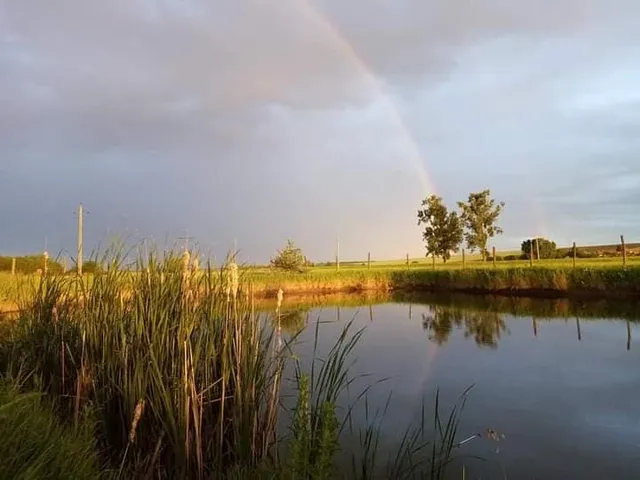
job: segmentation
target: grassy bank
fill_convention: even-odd
[[[337,405],[350,381],[347,362],[362,332],[352,332],[348,323],[325,358],[313,358],[310,370],[303,370],[290,349],[296,337],[284,337],[255,310],[249,285],[231,269],[195,273],[181,269],[175,258],[160,261],[152,257],[140,263],[137,274],[126,273],[115,258],[112,268],[90,280],[63,276],[48,276],[38,280],[36,290],[0,343],[0,374],[12,379],[29,372],[20,389],[39,392],[55,413],[56,423],[79,426],[87,414],[96,419],[91,438],[104,476],[127,478],[337,478],[335,458],[352,455],[350,478],[400,478],[413,472],[424,478],[440,478],[457,444],[455,426],[459,408],[454,406],[446,430],[431,431],[427,422],[411,426],[397,452],[378,452],[375,426],[365,426],[363,432],[348,431],[350,412],[360,404]],[[290,411],[284,412],[280,392],[285,385],[297,401]],[[41,446],[29,439],[24,446],[38,452]],[[345,433],[361,442],[339,443]],[[283,376],[288,364],[294,373],[292,380]],[[282,429],[282,418],[294,419]],[[8,461],[0,457],[0,470]]]
[[[507,295],[558,297],[576,296],[596,298],[611,298],[638,297],[640,293],[640,265],[632,264],[625,268],[618,264],[605,261],[587,262],[575,267],[562,261],[552,261],[532,266],[507,266],[507,262],[494,268],[491,264],[475,264],[471,269],[453,265],[446,267],[386,266],[382,268],[344,268],[338,271],[334,268],[313,268],[304,273],[293,273],[257,268],[240,269],[240,274],[245,281],[251,283],[255,295],[273,297],[281,287],[287,295],[319,295],[331,293],[418,291],[484,293]],[[21,303],[28,302],[38,287],[40,276],[0,274],[0,313],[17,310]],[[126,272],[130,287],[136,285],[141,274]],[[82,283],[89,284],[93,276],[85,276]],[[78,281],[74,275],[64,276],[69,281]]]
[[[301,274],[251,272],[247,274],[257,292],[272,296],[280,287],[287,293],[300,294],[340,292],[385,291],[425,291],[490,293],[508,295],[570,296],[575,295],[598,297],[632,297],[640,295],[640,267],[601,266],[597,267],[580,267],[561,266],[549,267],[442,269],[417,268],[357,269],[311,271]]]

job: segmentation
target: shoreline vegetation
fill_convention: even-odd
[[[194,270],[188,256],[160,259],[150,256],[139,263],[140,274],[129,274],[115,258],[103,272],[90,277],[43,275],[0,341],[0,410],[8,411],[17,406],[22,412],[14,429],[13,456],[25,459],[18,465],[3,455],[0,465],[3,478],[25,478],[29,472],[56,472],[64,469],[71,456],[83,471],[73,478],[268,478],[272,479],[387,478],[443,478],[459,448],[482,434],[458,434],[457,426],[469,390],[464,391],[444,415],[437,387],[399,439],[385,438],[381,449],[381,423],[386,411],[369,412],[367,395],[379,382],[350,391],[356,378],[349,373],[354,349],[363,332],[346,321],[329,351],[317,350],[321,321],[316,322],[313,356],[303,362],[296,355],[297,335],[288,335],[257,310],[251,285],[233,262],[218,270]],[[65,440],[46,445],[33,439],[45,423],[51,434]],[[352,412],[365,412],[365,424],[353,425]],[[294,399],[294,405],[285,407],[282,396]],[[349,472],[338,467],[343,462]]]
[[[293,274],[281,272],[247,274],[258,295],[272,296],[281,288],[285,293],[300,295],[306,294],[353,293],[372,291],[385,292],[423,292],[489,294],[493,295],[553,298],[632,298],[640,296],[640,266],[625,267],[619,266],[596,266],[585,267],[519,267],[451,269],[409,268],[388,268],[376,270],[326,271]]]
[[[326,294],[376,292],[382,293],[403,292],[464,293],[503,296],[546,298],[613,299],[631,299],[640,297],[640,262],[625,267],[607,262],[591,262],[583,266],[550,263],[539,266],[518,266],[502,265],[498,267],[486,266],[461,268],[455,265],[446,267],[408,266],[394,265],[374,268],[348,267],[339,270],[327,268],[311,268],[304,272],[296,273],[264,268],[239,268],[243,281],[251,285],[255,298],[274,297],[281,288],[286,295],[322,295]],[[8,274],[0,272],[0,313],[17,312],[23,297],[35,288],[41,275]],[[88,280],[104,274],[84,274]],[[77,278],[75,274],[69,273],[60,278]]]
[[[302,328],[315,329],[315,344],[309,366],[298,359],[295,342],[302,329],[289,329],[285,323],[297,321],[289,312],[310,293],[357,292],[367,301],[432,302],[425,291],[450,293],[433,297],[436,304],[421,321],[437,341],[445,342],[452,323],[464,325],[482,345],[494,346],[502,328],[498,316],[490,316],[495,329],[487,330],[483,316],[469,315],[466,310],[483,309],[488,298],[467,295],[464,306],[455,291],[530,292],[535,288],[567,295],[576,291],[611,292],[638,295],[640,268],[605,267],[449,268],[410,267],[313,269],[300,273],[243,268],[230,261],[219,269],[201,268],[195,256],[170,252],[138,259],[133,269],[118,254],[106,254],[97,273],[84,275],[52,273],[10,277],[12,295],[22,294],[19,311],[11,322],[1,322],[0,355],[0,409],[8,409],[20,402],[24,437],[14,447],[34,464],[0,463],[0,471],[18,479],[24,468],[36,471],[63,470],[65,458],[78,452],[78,466],[103,478],[306,478],[320,479],[337,478],[341,465],[348,465],[349,478],[443,478],[462,445],[483,434],[456,430],[469,393],[467,389],[443,416],[436,385],[433,399],[424,401],[418,422],[410,424],[400,439],[381,439],[384,412],[368,412],[367,395],[377,382],[349,394],[351,355],[364,330],[353,331],[352,322],[345,321],[341,333],[327,352],[316,352],[321,322],[305,322]],[[558,298],[548,310],[540,311],[534,300],[500,295],[495,310],[532,311],[538,315],[579,314],[579,302]],[[67,439],[62,450],[48,450],[32,439],[36,427],[25,423],[32,413],[58,437]],[[365,425],[352,425],[352,413],[365,411]],[[295,401],[285,408],[283,395]],[[611,308],[611,302],[604,301],[601,312]],[[317,295],[319,304],[331,300]],[[354,297],[343,296],[346,304]]]

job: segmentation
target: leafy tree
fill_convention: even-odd
[[[556,243],[547,239],[539,237],[535,239],[528,239],[522,242],[521,249],[524,257],[528,259],[533,252],[534,258],[537,258],[539,249],[540,259],[551,259],[557,257],[557,248]]]
[[[451,256],[452,251],[457,252],[462,241],[463,237],[463,227],[460,218],[456,212],[449,212],[447,208],[442,202],[442,198],[432,194],[422,201],[422,209],[418,211],[418,225],[425,224],[425,229],[423,235],[427,252],[427,256],[432,255],[441,257],[445,263]]]
[[[296,246],[292,240],[288,240],[285,246],[282,250],[278,250],[277,254],[271,259],[271,264],[273,267],[289,271],[293,271],[302,272],[307,264],[307,259],[303,254],[301,249]]]
[[[496,223],[501,212],[505,204],[504,202],[497,203],[490,195],[490,190],[487,189],[480,192],[469,194],[467,202],[458,202],[458,205],[461,210],[461,218],[467,230],[464,236],[468,247],[472,251],[478,248],[484,261],[487,257],[487,246],[488,240],[496,235],[503,233],[503,230]]]

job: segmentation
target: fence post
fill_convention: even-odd
[[[408,268],[409,264],[409,255],[407,252],[406,257],[406,265]]]
[[[626,248],[625,244],[624,237],[623,235],[620,236],[622,249],[623,267],[626,267],[627,261],[626,252]]]
[[[576,265],[576,261],[577,251],[576,244],[577,243],[573,242],[572,253],[573,265],[574,269]]]
[[[16,270],[16,257],[12,258],[12,262],[11,271],[12,276],[15,276]]]
[[[533,266],[533,254],[534,256],[533,249],[533,239],[530,239],[530,253],[529,257],[530,262],[530,266]]]
[[[466,267],[465,249],[463,247],[462,252],[462,268],[465,269]]]
[[[492,248],[492,254],[493,266],[495,269],[496,265],[496,249],[494,245]]]
[[[576,319],[577,335],[578,341],[581,341],[582,338],[581,333],[580,320],[577,316]]]

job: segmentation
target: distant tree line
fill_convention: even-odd
[[[12,257],[6,256],[0,256],[0,272],[11,272],[13,261],[15,257],[15,269],[16,273],[25,274],[33,274],[44,269],[44,258],[43,254]],[[47,269],[49,273],[56,274],[64,273],[64,267],[61,261],[52,258],[48,258],[47,263]],[[91,274],[100,271],[101,267],[98,262],[91,260],[83,262],[83,273],[87,273]],[[72,273],[76,271],[75,264],[65,272]]]
[[[13,258],[15,258],[15,268],[17,273],[30,274],[35,273],[39,270],[43,270],[44,266],[44,258],[42,254],[38,255],[31,255],[15,257],[0,256],[0,271],[5,271],[10,272],[12,269]],[[62,264],[54,259],[49,258],[47,262],[47,268],[50,273],[60,273],[64,270]]]

